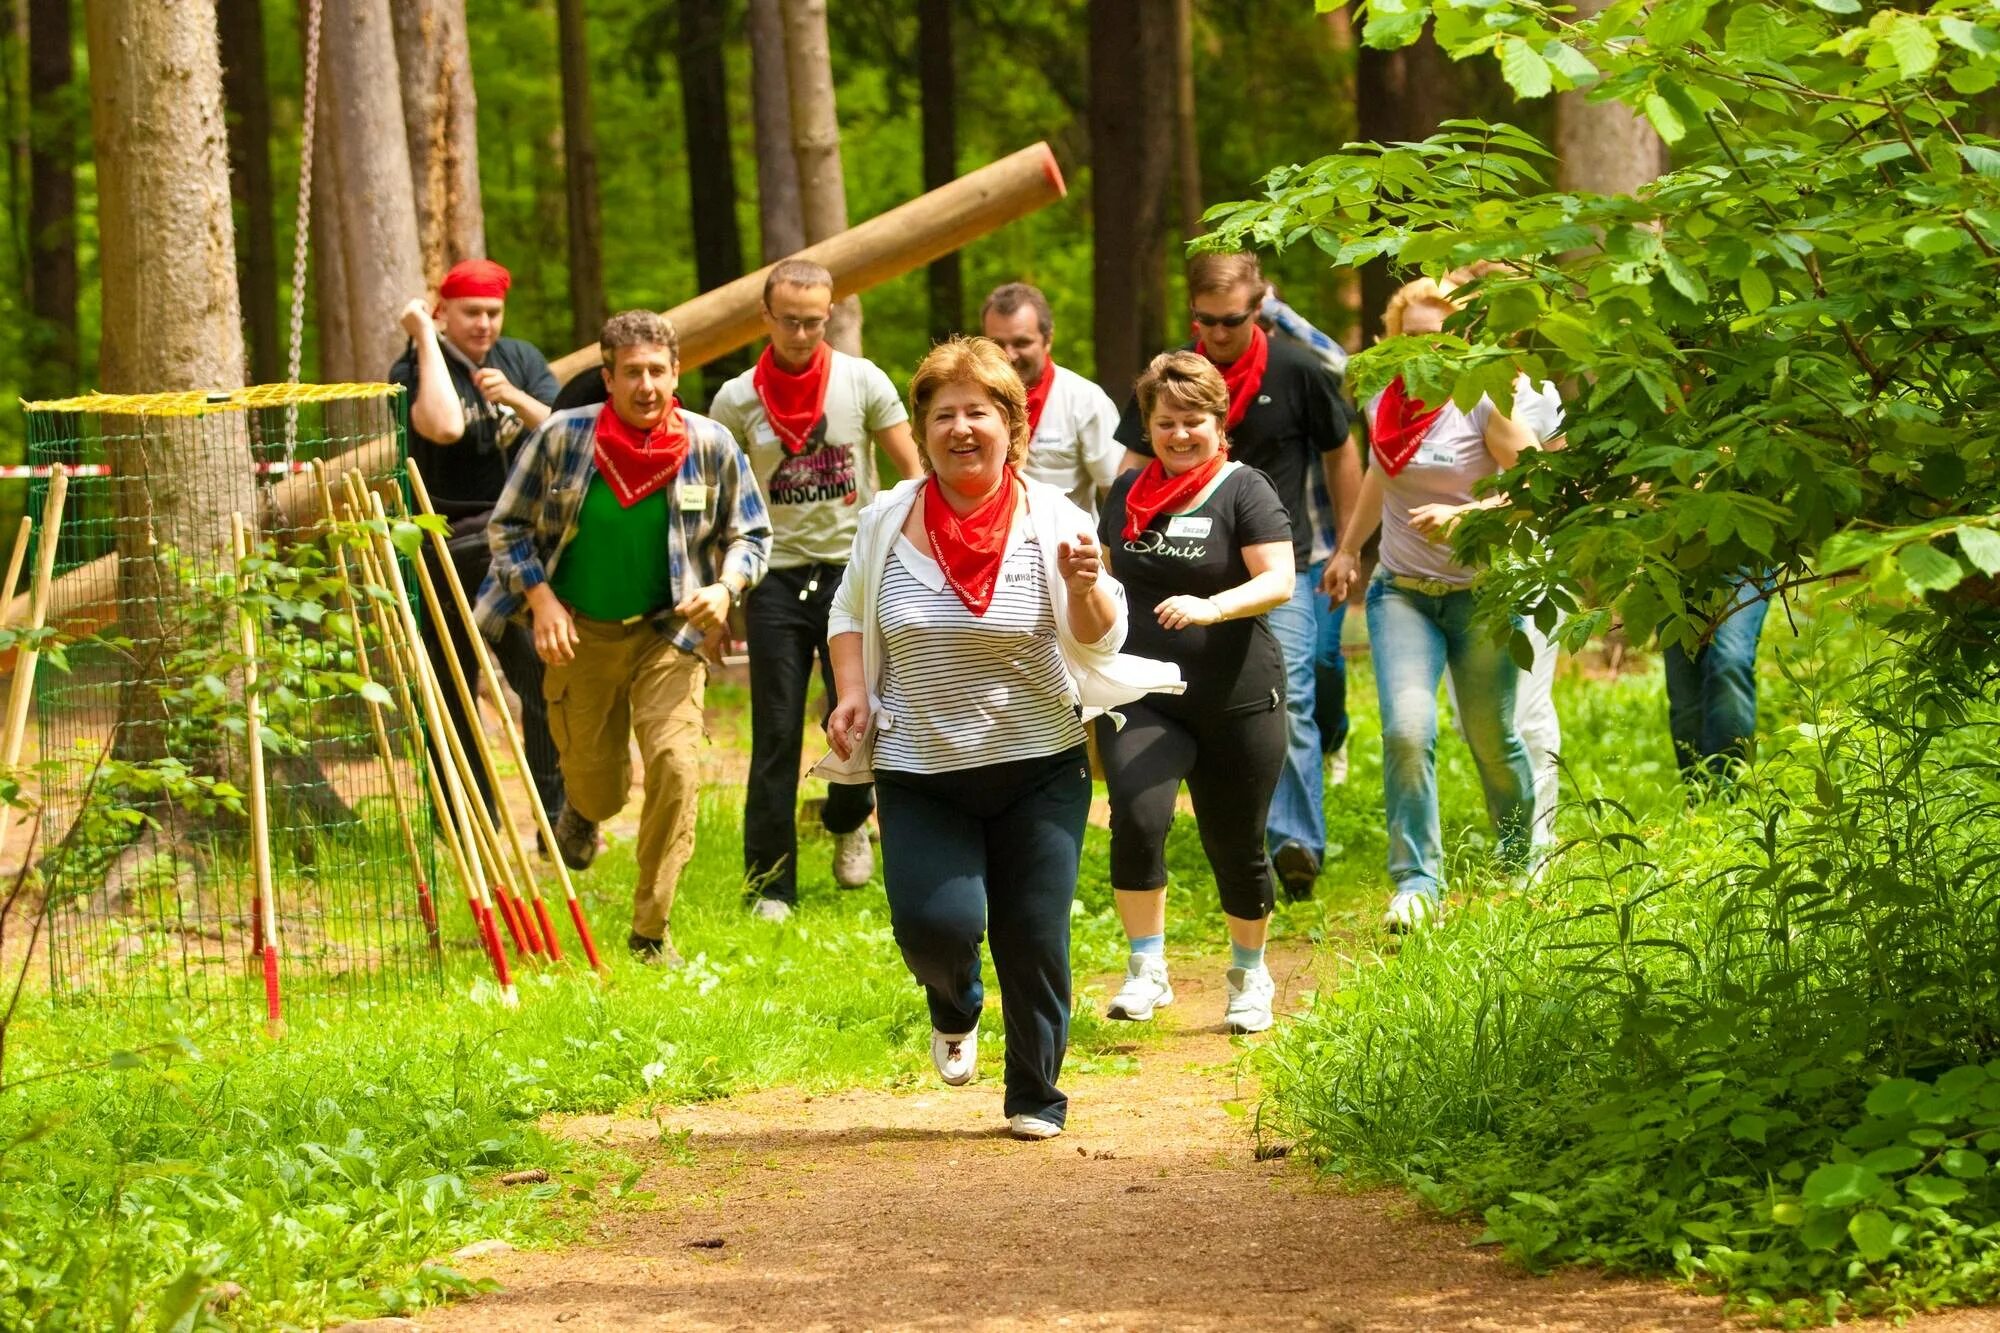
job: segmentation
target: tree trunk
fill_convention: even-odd
[[[78,338],[78,278],[76,237],[75,126],[66,111],[73,75],[71,15],[68,0],[27,0],[27,86],[29,117],[27,244],[25,283],[35,327],[28,349],[26,376],[29,398],[63,397],[76,389],[80,365]]]
[[[1193,0],[1175,0],[1174,27],[1175,84],[1174,89],[1175,143],[1177,161],[1176,180],[1178,190],[1181,236],[1190,240],[1202,232],[1201,217],[1205,209],[1201,179],[1199,141],[1197,130],[1193,49]]]
[[[575,342],[594,341],[606,318],[597,158],[591,109],[590,66],[583,0],[556,0],[563,99],[563,138],[567,205],[572,333]]]
[[[722,0],[680,0],[677,55],[687,147],[692,232],[697,284],[705,292],[730,282],[746,271],[737,221],[737,191],[733,162],[725,58],[725,6]],[[704,372],[706,384],[719,385],[747,365],[740,356],[733,356]]]
[[[1444,120],[1466,114],[1465,100],[1448,59],[1428,31],[1414,44],[1389,52],[1361,45],[1357,58],[1357,126],[1360,139],[1383,143],[1418,140],[1433,134]],[[1386,261],[1377,260],[1363,268],[1361,323],[1364,343],[1379,335],[1381,313],[1398,285]]]
[[[407,341],[396,320],[401,307],[426,291],[388,0],[324,0],[320,79],[323,116],[315,132],[329,137],[340,213],[350,339],[358,373],[371,377],[384,375]]]
[[[465,0],[395,0],[392,15],[423,273],[436,282],[451,265],[486,253],[477,147],[476,99],[469,52]]]
[[[1592,102],[1582,90],[1558,94],[1555,110],[1554,148],[1558,159],[1557,188],[1611,194],[1633,194],[1668,168],[1668,152],[1662,140],[1643,118],[1617,101]],[[1609,0],[1578,0],[1576,22],[1590,17],[1605,8]]]
[[[817,243],[847,228],[847,211],[825,0],[782,0],[792,132],[807,243]],[[858,296],[835,303],[826,337],[836,349],[858,357],[862,346],[862,316]]]
[[[1167,193],[1173,158],[1173,123],[1158,110],[1170,104],[1173,62],[1171,24],[1147,21],[1148,0],[1092,0],[1089,13],[1090,125],[1092,179],[1094,330],[1097,357],[1096,378],[1117,398],[1123,397],[1164,333],[1163,263],[1166,239]]]
[[[780,0],[749,0],[747,23],[751,51],[754,143],[757,156],[761,259],[767,265],[805,248],[806,242],[796,158],[793,153],[784,25]]]
[[[957,178],[957,151],[954,50],[951,8],[952,0],[918,0],[918,64],[922,129],[922,162],[923,188],[929,192]],[[927,272],[930,332],[933,342],[943,340],[960,331],[964,315],[963,283],[960,255],[956,250],[931,263]]]
[[[249,337],[249,374],[256,383],[281,381],[285,373],[278,308],[277,246],[274,213],[274,191],[270,153],[271,117],[261,0],[218,0],[225,102],[228,113],[231,183],[242,213],[237,227],[239,296]]]
[[[365,378],[359,371],[351,325],[337,173],[330,135],[326,132],[328,95],[323,82],[318,93],[319,108],[314,148],[309,266],[318,343],[318,378],[323,383],[350,382]]]

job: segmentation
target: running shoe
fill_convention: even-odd
[[[1162,955],[1135,953],[1128,955],[1128,974],[1124,984],[1108,1005],[1106,1013],[1109,1019],[1131,1021],[1149,1021],[1157,1008],[1172,1004],[1174,996],[1168,977],[1166,960]]]
[[[784,924],[793,912],[791,906],[782,900],[759,897],[751,906],[751,914],[755,919],[776,924]]]
[[[833,872],[836,883],[841,889],[856,889],[866,886],[874,875],[874,859],[868,827],[865,821],[862,826],[849,832],[835,835],[835,846],[833,858]]]
[[[1442,905],[1434,894],[1422,890],[1406,889],[1397,891],[1392,897],[1383,915],[1383,924],[1391,933],[1402,934],[1411,933],[1434,924],[1442,915]]]
[[[1321,867],[1320,858],[1300,841],[1289,839],[1280,844],[1272,856],[1273,868],[1288,898],[1294,902],[1311,899]]]
[[[1009,1134],[1016,1139],[1028,1141],[1041,1141],[1059,1136],[1063,1131],[1063,1126],[1055,1122],[1024,1113],[1009,1117]]]
[[[934,1062],[943,1082],[950,1086],[962,1086],[972,1081],[977,1073],[977,1030],[961,1034],[948,1034],[934,1030],[932,1040],[932,1053]]]
[[[1230,967],[1225,974],[1227,1001],[1225,1020],[1228,1030],[1233,1034],[1259,1033],[1268,1030],[1273,1024],[1272,1008],[1275,995],[1275,985],[1267,967],[1261,965],[1253,969]]]

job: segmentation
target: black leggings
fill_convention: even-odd
[[[1201,840],[1213,872],[1224,912],[1241,920],[1260,920],[1271,913],[1276,899],[1265,840],[1268,807],[1285,758],[1287,743],[1286,715],[1275,693],[1270,703],[1236,711],[1171,714],[1145,700],[1123,706],[1124,727],[1114,728],[1109,717],[1097,719],[1097,740],[1111,799],[1111,882],[1118,889],[1153,890],[1167,885],[1165,846],[1181,782],[1187,783]]]

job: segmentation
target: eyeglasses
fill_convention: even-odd
[[[766,314],[775,323],[791,332],[799,334],[809,334],[821,332],[828,323],[827,317],[798,318],[773,314],[766,309]]]
[[[1220,326],[1225,328],[1236,329],[1252,318],[1256,312],[1252,309],[1225,316],[1208,315],[1198,311],[1192,312],[1193,322],[1204,327]]]

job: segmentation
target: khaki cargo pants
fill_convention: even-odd
[[[694,850],[699,790],[699,745],[703,737],[704,663],[644,621],[629,625],[574,617],[578,640],[573,661],[547,667],[544,682],[550,730],[558,750],[569,805],[584,818],[598,824],[618,814],[626,804],[631,782],[630,741],[637,736],[645,775],[638,836],[632,931],[650,939],[666,939],[676,885]]]

